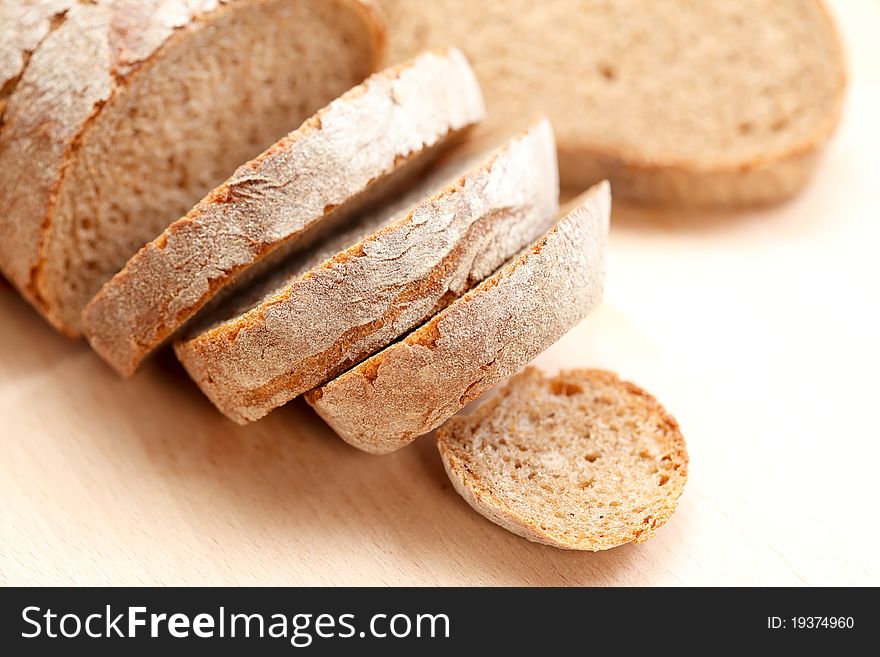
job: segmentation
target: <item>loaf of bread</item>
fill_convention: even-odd
[[[103,0],[67,3],[2,3],[3,11],[17,12],[23,23],[2,23],[4,95],[8,93],[0,136],[0,269],[22,294],[59,329],[73,336],[81,333],[80,313],[97,291],[140,248],[235,170],[334,98],[369,75],[382,57],[384,27],[373,5],[365,0]]]
[[[344,440],[361,449],[375,453],[388,453],[408,444],[417,436],[428,433],[493,386],[518,371],[588,314],[601,300],[604,272],[604,248],[607,237],[611,200],[607,182],[589,190],[572,204],[573,209],[542,237],[511,262],[403,339],[305,396],[312,407]]]
[[[548,122],[543,119],[473,164],[473,154],[455,155],[427,181],[411,190],[401,210],[383,209],[362,219],[356,230],[361,236],[341,245],[339,236],[303,261],[288,263],[265,282],[185,331],[174,347],[179,358],[198,385],[227,416],[240,423],[258,419],[277,406],[345,371],[431,316],[487,276],[552,224],[558,207],[558,183],[553,135]]]
[[[558,142],[561,183],[579,190],[600,180],[610,179],[616,197],[665,204],[728,206],[779,201],[796,193],[807,182],[819,151],[838,122],[845,88],[845,66],[840,40],[824,4],[818,0],[738,0],[734,1],[650,0],[434,0],[427,2],[380,0],[389,21],[389,56],[392,62],[427,47],[459,43],[476,70],[486,95],[490,126],[502,126],[523,113],[544,112],[551,118]]]
[[[451,483],[475,510],[510,531],[533,541],[567,549],[602,550],[630,542],[643,543],[673,514],[687,478],[688,455],[677,422],[648,393],[608,372],[593,370],[570,370],[548,378],[531,367],[513,379],[493,398],[485,402],[470,415],[455,417],[437,431],[437,444]]]
[[[274,265],[292,250],[306,248],[369,204],[380,202],[383,195],[398,193],[445,143],[482,118],[484,110],[479,87],[469,65],[458,50],[422,54],[409,62],[378,73],[334,101],[252,161],[240,166],[235,174],[143,248],[98,293],[83,313],[84,333],[95,350],[124,375],[132,374],[143,358],[224,289]]]

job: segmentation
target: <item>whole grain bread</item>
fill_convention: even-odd
[[[476,79],[461,52],[454,50],[422,54],[413,60],[378,73],[334,101],[252,161],[244,165],[191,210],[144,247],[100,290],[83,312],[84,333],[95,350],[123,375],[131,375],[143,359],[226,287],[283,257],[288,251],[303,247],[365,206],[405,185],[442,145],[484,117],[483,102]]]
[[[403,339],[305,396],[310,405],[346,442],[371,453],[387,453],[403,447],[418,436],[431,431],[494,385],[518,371],[590,312],[601,300],[604,277],[604,248],[607,237],[611,203],[609,186],[605,183],[590,189],[573,203],[574,207],[552,229],[515,259]]]
[[[363,236],[340,245],[347,236],[338,236],[301,261],[292,261],[256,288],[231,300],[214,315],[192,325],[175,343],[176,354],[195,381],[224,414],[241,424],[255,420],[294,397],[337,376],[448,305],[547,230],[554,220],[558,204],[558,182],[553,134],[547,120],[540,120],[473,165],[473,155],[466,146],[426,182],[411,189],[399,208],[381,210],[361,220],[354,230]]]
[[[0,267],[12,284],[59,329],[73,336],[80,333],[80,312],[95,293],[140,248],[235,170],[334,98],[369,75],[382,57],[385,30],[375,7],[367,0],[101,0],[71,3],[64,13],[50,13],[48,33],[44,17],[36,34],[44,38],[30,38],[19,45],[19,78],[6,103],[0,140],[0,231]],[[19,29],[18,24],[2,24],[4,41]]]
[[[579,191],[601,179],[610,179],[617,198],[681,205],[729,206],[780,201],[799,191],[809,179],[820,149],[838,123],[845,87],[845,68],[840,39],[821,0],[738,0],[734,2],[620,0],[435,0],[428,2],[381,0],[390,28],[389,58],[392,62],[420,49],[458,42],[474,66],[486,96],[491,129],[525,112],[544,112],[551,118],[558,142],[561,182]]]
[[[511,380],[497,395],[477,408],[471,415],[455,417],[437,431],[437,443],[445,468],[456,490],[482,515],[512,532],[530,540],[566,549],[603,550],[630,542],[643,543],[673,514],[687,478],[688,457],[683,437],[676,422],[650,394],[608,372],[593,370],[569,370],[549,378],[531,367]]]

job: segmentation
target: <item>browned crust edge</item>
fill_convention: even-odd
[[[345,397],[332,389],[362,383],[364,388],[372,389],[378,378],[383,376],[383,364],[411,367],[412,363],[395,363],[409,353],[408,347],[420,346],[432,351],[441,335],[440,325],[451,311],[482,297],[529,263],[532,257],[541,253],[553,235],[559,232],[564,224],[592,223],[582,227],[582,236],[595,230],[604,234],[607,230],[608,216],[601,216],[601,204],[606,201],[610,213],[610,191],[606,182],[592,188],[581,196],[576,207],[567,212],[550,230],[506,265],[400,341],[391,345],[324,385],[305,393],[304,398],[328,424],[347,442],[362,450],[379,454],[389,453],[407,445],[417,437],[434,429],[471,401],[512,373],[508,367],[514,364],[514,371],[525,364],[516,355],[508,357],[501,370],[487,372],[482,363],[474,362],[470,371],[462,371],[461,381],[447,373],[458,385],[473,379],[453,409],[443,380],[437,380],[432,400],[412,399],[413,403],[430,405],[403,430],[400,417],[388,418],[395,423],[394,428],[382,423],[383,414],[394,412],[378,406],[393,408],[409,399],[411,392],[402,380],[393,385],[385,378],[385,391],[365,399]],[[590,261],[590,268],[596,275],[577,291],[580,295],[592,288],[601,289],[604,270],[602,252],[605,241],[604,236],[597,240],[598,251]],[[543,341],[536,351],[542,351],[558,339],[561,326],[546,319],[549,325],[542,332]],[[358,434],[349,433],[340,421],[340,416],[365,418]],[[517,346],[528,337],[524,326],[518,335],[509,337],[504,347]],[[320,402],[328,391],[333,391],[335,398],[329,409]],[[572,276],[558,282],[566,288],[573,287]],[[595,214],[585,216],[591,203],[596,203]],[[547,303],[555,303],[561,299],[547,299]],[[553,272],[560,276],[567,272]],[[393,372],[386,376],[395,377]]]
[[[288,400],[315,386],[316,381],[306,386],[302,385],[303,374],[322,361],[320,357],[309,358],[309,367],[299,367],[296,372],[288,371],[257,387],[230,391],[219,389],[204,364],[217,358],[212,345],[234,341],[239,332],[261,326],[271,306],[285,303],[290,295],[291,286],[297,285],[295,280],[281,292],[240,315],[224,322],[192,337],[184,336],[174,342],[174,349],[178,358],[193,379],[227,417],[240,424],[246,424],[263,416],[272,410],[260,408],[271,403],[273,408],[278,405],[272,401],[281,391]],[[301,281],[314,276],[316,271],[330,268],[362,255],[365,244],[375,241],[384,235],[399,232],[412,223],[415,212],[415,207],[410,212],[362,240],[357,244],[324,261],[296,280]],[[487,159],[459,178],[420,202],[418,206],[434,203],[447,196],[458,193],[463,187],[468,176],[474,176],[491,170],[499,156],[513,141],[523,138],[539,126],[550,126],[546,119],[534,119],[530,126],[513,137]],[[374,322],[350,328],[351,334],[360,336],[375,331]],[[347,362],[333,369],[325,380],[333,378],[361,360]],[[442,265],[435,268],[433,275],[418,284],[429,289],[438,273],[443,269]],[[447,296],[439,301],[432,314],[438,312],[452,301],[452,297]],[[232,409],[233,403],[255,409],[247,415]],[[332,355],[332,351],[342,349],[338,342],[335,346],[320,356]],[[301,388],[296,394],[289,394],[292,388]],[[468,287],[479,282],[470,280]]]

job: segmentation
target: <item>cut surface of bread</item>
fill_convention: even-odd
[[[239,423],[255,420],[296,396],[340,374],[440,310],[491,273],[550,226],[558,208],[558,182],[553,134],[547,120],[540,120],[473,165],[474,155],[464,146],[460,155],[455,152],[423,183],[410,189],[397,203],[359,218],[350,230],[286,266],[185,331],[175,343],[175,352],[194,380],[222,412]]]
[[[458,50],[425,53],[408,62],[376,74],[324,108],[251,162],[239,167],[235,174],[138,252],[118,274],[105,284],[83,312],[84,333],[95,350],[122,374],[131,375],[141,361],[225,287],[240,280],[243,273],[257,265],[268,265],[266,256],[275,253],[273,260],[321,232],[326,232],[365,205],[405,184],[440,146],[482,118],[484,109],[479,87],[469,65]]]
[[[0,230],[0,268],[18,290],[60,330],[78,336],[81,311],[98,290],[137,251],[235,170],[333,99],[371,74],[382,55],[384,27],[373,4],[358,0],[148,0],[73,2],[34,49],[6,104],[0,136]]]
[[[528,539],[566,549],[603,550],[630,542],[643,543],[673,514],[687,478],[688,454],[677,423],[650,394],[608,372],[596,370],[568,370],[550,378],[531,367],[512,379],[495,397],[485,402],[470,415],[455,417],[437,431],[437,444],[448,474],[457,491],[481,514],[510,531]]]
[[[486,96],[490,128],[525,112],[544,112],[550,117],[557,137],[562,184],[579,190],[604,178],[610,179],[616,197],[668,204],[725,206],[773,202],[791,196],[806,184],[821,145],[829,138],[838,120],[845,88],[845,65],[840,39],[821,0],[740,0],[724,2],[629,0],[509,0],[412,2],[408,0],[380,0],[389,21],[389,57],[392,62],[420,49],[458,42],[476,70]]]
[[[575,207],[548,232],[507,265],[408,335],[335,379],[305,395],[307,401],[342,438],[354,446],[373,453],[387,453],[403,447],[418,436],[431,431],[494,385],[518,371],[590,312],[601,300],[605,269],[604,254],[611,204],[609,186],[605,183],[590,189],[571,204]]]

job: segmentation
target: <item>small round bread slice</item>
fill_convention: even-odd
[[[437,431],[437,443],[445,468],[455,488],[473,508],[495,523],[527,539],[561,548],[595,551],[648,540],[673,514],[687,478],[688,454],[677,423],[651,395],[611,373],[597,370],[569,370],[548,378],[532,367],[510,380],[497,395],[477,408],[471,415],[455,417]]]
[[[319,388],[306,393],[305,399],[339,436],[357,448],[374,453],[389,453],[408,444],[415,438],[434,429],[482,393],[522,368],[595,308],[601,300],[605,269],[604,251],[612,202],[607,182],[592,188],[572,203],[574,208],[540,239],[511,262],[406,337]]]
[[[260,418],[274,408],[336,376],[426,320],[490,274],[551,226],[558,209],[558,180],[553,133],[547,120],[541,119],[491,153],[480,152],[476,164],[469,143],[454,152],[422,184],[412,187],[396,208],[382,208],[359,219],[348,234],[338,235],[302,260],[292,260],[265,281],[238,296],[190,328],[175,342],[175,352],[194,380],[222,412],[241,424]]]
[[[44,0],[22,3],[3,0],[2,40],[12,57],[2,76],[9,76],[0,138],[0,269],[21,294],[58,329],[74,337],[81,333],[81,311],[102,286],[137,251],[230,174],[319,109],[376,70],[384,53],[384,20],[371,0],[107,0],[54,3]]]
[[[847,80],[842,43],[825,4],[819,0],[737,0],[733,1],[657,0],[434,0],[427,2],[380,0],[389,21],[390,62],[427,47],[441,47],[456,39],[472,63],[486,95],[489,120],[484,127],[503,126],[514,116],[539,112],[548,114],[557,135],[562,186],[580,190],[599,180],[610,179],[616,197],[674,205],[731,206],[775,202],[792,196],[807,183],[821,150],[839,120]]]
[[[424,53],[408,62],[376,74],[331,103],[255,159],[240,167],[230,178],[138,252],[97,294],[83,312],[84,333],[95,350],[122,375],[131,375],[143,359],[226,287],[267,268],[290,250],[304,246],[380,196],[391,193],[412,178],[442,146],[483,117],[484,109],[479,87],[466,59],[458,50]]]

